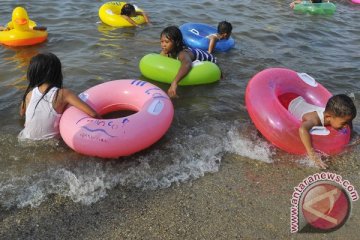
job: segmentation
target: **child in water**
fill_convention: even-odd
[[[209,42],[208,53],[212,53],[216,45],[217,41],[224,39],[228,40],[231,35],[232,31],[232,24],[226,21],[223,21],[219,23],[217,29],[217,33],[207,36],[208,39],[209,37]]]
[[[68,104],[72,105],[94,118],[102,118],[99,114],[68,89],[63,88],[63,78],[61,66],[61,63],[57,56],[51,53],[42,53],[33,57],[30,61],[27,73],[27,77],[29,84],[25,92],[21,103],[20,112],[20,116],[25,116],[25,128],[19,133],[19,139],[28,139],[37,140],[53,138],[59,136],[59,122],[61,116]]]
[[[352,120],[356,117],[357,111],[355,106],[351,98],[344,94],[334,95],[328,101],[325,108],[324,108],[307,103],[303,97],[290,93],[279,96],[279,99],[283,106],[289,110],[294,116],[302,121],[299,131],[300,138],[311,160],[315,161],[315,164],[324,169],[328,167],[316,153],[312,145],[309,131],[315,126],[330,126],[335,129],[339,130],[349,125],[352,131]]]
[[[304,2],[301,0],[297,0],[293,1],[291,4],[290,2],[290,7],[293,8],[296,6],[294,5]],[[310,0],[310,2],[315,3],[322,3],[322,0]]]
[[[171,84],[170,88],[168,90],[168,94],[171,98],[178,97],[176,92],[178,84],[184,77],[188,74],[192,67],[192,62],[196,60],[203,61],[208,61],[216,63],[216,59],[213,55],[202,50],[185,47],[183,40],[182,34],[178,27],[174,26],[169,26],[164,29],[160,34],[161,50],[160,54],[169,57],[180,60],[181,66],[179,70]]]
[[[121,16],[125,18],[126,20],[134,26],[137,26],[136,22],[132,19],[131,18],[131,17],[135,17],[139,15],[144,17],[146,23],[149,23],[149,20],[147,14],[144,12],[136,12],[134,5],[126,3],[122,8],[121,11]]]

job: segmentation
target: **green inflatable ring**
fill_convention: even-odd
[[[182,63],[178,60],[163,56],[159,54],[152,53],[146,55],[140,60],[139,67],[141,73],[145,77],[155,81],[166,83],[171,83],[175,77]],[[179,82],[179,85],[194,85],[207,84],[215,82],[219,80],[221,76],[221,72],[218,66],[212,62],[206,61],[201,62],[197,61],[193,63],[193,66],[189,73]]]
[[[294,12],[299,13],[319,14],[326,15],[330,15],[334,13],[336,9],[336,8],[335,4],[329,2],[323,3],[313,3],[306,1],[300,3],[295,5],[294,10]]]

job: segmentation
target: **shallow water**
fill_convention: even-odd
[[[23,48],[12,48],[1,46],[0,51],[0,149],[0,204],[7,208],[14,207],[37,206],[53,193],[70,197],[73,201],[88,204],[95,202],[104,197],[117,185],[147,189],[165,188],[171,185],[198,178],[209,172],[219,171],[222,158],[227,153],[275,164],[288,164],[290,169],[293,165],[312,166],[306,158],[287,154],[273,147],[257,133],[247,114],[244,102],[244,93],[248,81],[254,74],[268,67],[285,67],[310,74],[333,93],[348,93],[355,97],[355,102],[358,109],[360,105],[359,77],[360,73],[360,30],[357,26],[360,21],[360,7],[347,1],[337,1],[337,10],[333,16],[311,16],[294,14],[288,7],[289,2],[257,0],[223,1],[182,1],[180,7],[178,1],[136,1],[137,5],[144,9],[150,16],[151,24],[136,28],[114,28],[101,24],[97,14],[98,8],[106,1],[51,1],[28,1],[24,5],[31,19],[48,28],[49,36],[48,41],[39,45]],[[27,83],[25,76],[28,63],[31,57],[40,52],[51,51],[62,60],[65,86],[79,93],[94,85],[111,80],[131,78],[145,80],[138,70],[138,61],[147,53],[160,51],[159,36],[162,29],[169,25],[180,25],[187,22],[200,22],[214,25],[225,19],[233,24],[233,36],[237,46],[229,52],[217,55],[226,78],[217,84],[179,88],[180,99],[174,100],[175,116],[170,130],[160,141],[148,149],[129,157],[109,161],[77,154],[60,141],[29,143],[18,143],[17,136],[23,124],[18,115],[19,103]],[[21,1],[2,1],[0,8],[0,22],[3,26],[10,20],[12,9]],[[345,153],[349,158],[358,158],[360,149],[356,147]],[[358,117],[354,122],[355,130],[360,133],[360,123]],[[155,83],[166,91],[167,85]]]

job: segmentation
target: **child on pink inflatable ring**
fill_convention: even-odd
[[[324,169],[328,167],[316,153],[312,145],[310,133],[311,128],[315,126],[330,126],[337,130],[342,129],[349,125],[352,131],[352,120],[356,117],[357,111],[355,106],[351,98],[344,94],[334,95],[328,101],[325,108],[324,108],[307,103],[304,98],[292,93],[287,93],[278,97],[283,106],[296,117],[302,121],[299,131],[300,138],[311,160],[315,161],[315,164]]]

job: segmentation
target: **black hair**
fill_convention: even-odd
[[[45,83],[49,85],[45,91],[41,98],[36,105],[37,106],[44,96],[49,92],[51,88],[56,87],[61,89],[63,85],[63,77],[61,63],[58,57],[52,53],[48,52],[49,53],[41,53],[31,58],[29,66],[27,72],[27,77],[29,84],[24,94],[22,101],[24,107],[26,103],[26,98],[27,94],[35,88]],[[55,102],[57,97],[58,91],[55,96]]]
[[[312,3],[322,3],[322,0],[312,0]]]
[[[219,34],[228,33],[229,35],[232,31],[232,27],[231,23],[230,23],[226,21],[221,21],[223,22],[219,22],[217,30]]]
[[[176,57],[178,53],[184,49],[183,37],[181,32],[179,28],[176,26],[171,26],[167,27],[161,32],[160,37],[164,36],[170,40],[174,43],[174,51]]]
[[[124,15],[130,17],[136,13],[135,7],[131,4],[128,4],[128,3],[124,5],[121,10],[121,15]]]
[[[330,113],[334,115],[336,117],[342,117],[349,116],[353,119],[357,116],[357,112],[356,108],[351,98],[345,94],[339,94],[331,97],[328,101],[325,108],[325,111]]]

